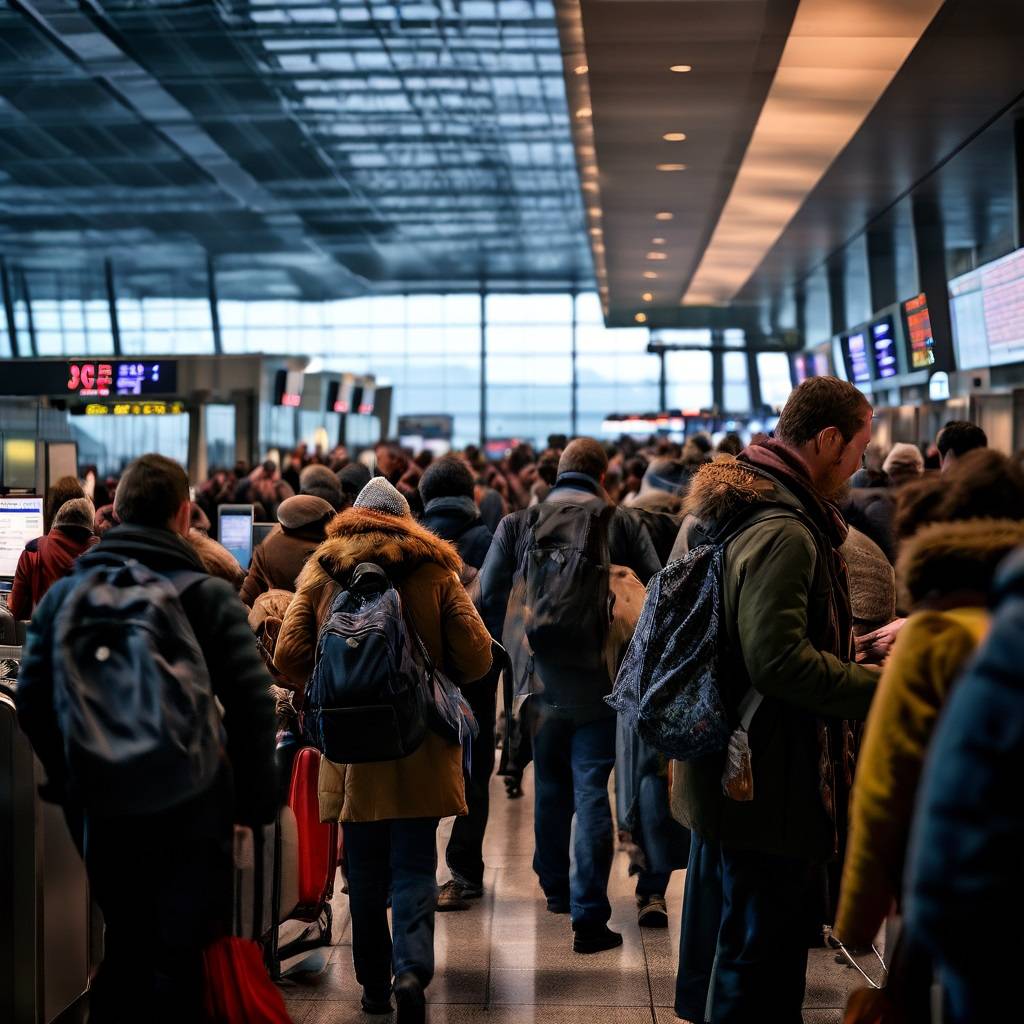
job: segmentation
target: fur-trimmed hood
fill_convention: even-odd
[[[352,507],[338,514],[327,524],[327,538],[309,558],[297,582],[298,589],[316,585],[345,574],[362,562],[372,562],[387,570],[409,570],[425,562],[433,562],[457,574],[462,567],[462,560],[452,544],[439,538],[410,517],[398,517],[366,509]]]
[[[772,482],[758,475],[730,456],[719,456],[712,462],[703,466],[694,476],[684,504],[684,513],[692,515],[702,523],[709,524],[726,522],[747,507],[766,502],[780,500],[780,491]]]
[[[947,606],[960,600],[964,604],[984,602],[991,588],[997,567],[1015,549],[1024,544],[1024,522],[1004,519],[972,519],[963,521],[935,523],[925,527],[904,544],[897,563],[897,572],[902,606],[911,608],[921,605]]]

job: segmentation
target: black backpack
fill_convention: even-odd
[[[608,526],[614,508],[604,505],[596,509],[589,505],[548,501],[536,506],[530,515],[530,536],[525,569],[525,633],[533,654],[545,665],[608,675],[605,652],[612,615],[609,573]]]
[[[74,793],[88,811],[103,815],[139,815],[159,812],[200,794],[212,784],[219,770],[223,740],[221,722],[205,660],[180,599],[185,590],[209,577],[196,571],[161,576],[131,559],[78,572],[55,618],[53,702]]]
[[[403,612],[401,598],[382,568],[369,562],[356,566],[347,585],[337,594],[318,638],[315,665],[305,696],[305,728],[310,739],[329,760],[345,764],[393,760],[409,756],[424,742],[428,726],[428,691]]]
[[[778,518],[800,518],[795,511],[782,511],[780,506],[761,507],[753,515],[746,513],[718,533],[710,542],[698,545],[655,575],[649,584],[643,609],[607,703],[620,713],[641,739],[671,758],[686,761],[726,750],[737,717],[721,688],[724,631],[722,624],[724,551],[727,544],[746,529]]]

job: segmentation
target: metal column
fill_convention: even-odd
[[[27,324],[29,335],[31,353],[33,357],[38,357],[38,348],[33,315],[30,293],[28,286],[27,278],[23,270],[18,270],[18,277],[24,302],[26,308]]]
[[[570,294],[572,305],[571,336],[571,402],[570,425],[570,437],[576,437],[578,432],[578,388],[577,365],[577,330],[578,326],[577,311],[577,290],[573,289]]]
[[[112,261],[108,258],[104,262],[105,279],[114,354],[118,356],[122,355],[122,348],[116,299],[116,288]]]
[[[487,375],[486,371],[487,353],[487,324],[486,301],[486,288],[482,287],[480,293],[480,444],[481,452],[485,451],[487,438]]]
[[[223,351],[218,306],[218,301],[214,263],[212,256],[207,251],[206,258],[209,302],[210,306],[214,348],[215,355],[221,355]]]
[[[17,331],[11,287],[9,271],[5,260],[0,259],[0,283],[5,311],[11,358],[17,358],[19,354],[17,343]]]

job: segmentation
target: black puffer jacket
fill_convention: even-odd
[[[492,532],[483,520],[473,500],[467,497],[442,497],[431,500],[426,506],[425,513],[420,521],[425,527],[438,536],[453,543],[463,561],[477,570],[482,567],[493,538]]]
[[[275,705],[268,689],[272,681],[258,653],[247,619],[246,610],[228,582],[211,577],[187,589],[181,601],[205,658],[215,695],[224,707],[224,722],[236,788],[236,821],[254,825],[272,822],[276,808]],[[55,717],[52,687],[53,627],[60,606],[77,581],[73,574],[53,586],[35,612],[26,640],[17,688],[17,708],[21,727],[28,736],[47,773],[51,791],[66,792],[66,775],[62,741]],[[109,530],[98,545],[78,560],[77,567],[83,571],[113,559],[134,559],[156,573],[204,572],[201,561],[186,540],[171,531],[122,525]]]

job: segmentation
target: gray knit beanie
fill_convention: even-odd
[[[73,527],[79,527],[87,529],[91,532],[94,526],[95,512],[93,504],[88,498],[84,497],[70,500],[61,505],[53,519],[52,526]]]
[[[360,492],[353,507],[367,509],[398,517],[410,517],[411,513],[409,503],[401,493],[383,477],[374,477]]]
[[[896,617],[896,584],[894,570],[879,547],[865,535],[851,527],[848,536],[840,550],[848,566],[850,595],[852,611],[855,620],[877,626],[888,623]]]

